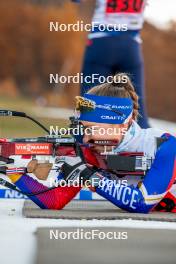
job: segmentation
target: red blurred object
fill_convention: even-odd
[[[8,157],[12,155],[52,155],[53,151],[53,144],[51,143],[19,143],[0,141],[0,155],[2,155],[4,157]]]
[[[169,212],[176,213],[176,198],[173,194],[172,195],[169,191],[165,196],[160,202],[153,210],[154,211],[165,212]]]

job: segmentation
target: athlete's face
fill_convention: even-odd
[[[112,142],[112,145],[117,146],[122,140],[128,128],[128,124],[107,124],[90,122],[82,121],[83,126],[85,127],[85,131],[83,139],[84,144],[85,143],[91,143],[91,148],[96,151],[99,152],[103,152],[104,148],[104,146],[99,146],[97,141],[108,141]],[[112,146],[108,146],[110,147],[106,147],[106,150],[111,150],[112,148]]]

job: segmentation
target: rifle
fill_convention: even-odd
[[[25,114],[27,113],[8,110],[0,110],[0,116],[13,117],[11,116],[27,118],[36,124],[45,131],[47,135],[43,137],[29,138],[20,138],[0,139],[1,154],[0,159],[0,173],[6,174],[6,165],[14,163],[14,159],[10,158],[10,156],[15,155],[29,155],[29,152],[31,157],[35,157],[38,155],[48,155],[53,157],[70,155],[73,156],[80,156],[83,161],[93,166],[97,169],[104,169],[115,174],[119,177],[130,174],[131,175],[137,175],[144,176],[151,166],[153,160],[148,158],[141,153],[124,153],[105,155],[100,155],[92,153],[87,145],[81,144],[77,141],[74,135],[68,136],[63,136],[58,134],[57,136],[51,135],[49,131],[45,126],[35,119]],[[40,194],[58,187],[52,187],[46,190],[40,192],[34,193],[25,193],[21,191],[14,185],[4,179],[0,178],[0,184],[6,187],[17,191],[20,193],[28,196],[32,196]],[[79,121],[75,117],[70,117],[70,127],[74,128],[80,125]],[[32,146],[39,148],[36,149],[31,150]],[[105,144],[101,141],[95,144]],[[106,141],[106,144],[111,144],[111,142]],[[22,147],[20,150],[16,148],[21,146]],[[23,168],[25,173],[27,169]],[[160,144],[162,143],[160,138]],[[19,170],[23,170],[20,167]]]

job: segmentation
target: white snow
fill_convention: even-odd
[[[48,219],[31,219],[22,217],[22,212],[23,200],[3,199],[0,202],[0,249],[1,260],[0,260],[2,264],[7,264],[11,263],[16,264],[32,264],[35,262],[36,250],[37,250],[36,243],[35,232],[38,227],[117,227],[121,228],[152,229],[161,229],[176,230],[176,223],[168,222],[143,221],[135,220],[80,220],[70,220]]]
[[[165,132],[171,133],[172,134],[176,136],[176,123],[171,122],[158,119],[153,118],[149,118],[149,122],[151,126],[152,127],[160,129],[164,131]]]
[[[147,21],[153,24],[157,27],[163,29],[167,29],[169,26],[169,22],[172,21],[176,21],[176,1],[172,0],[148,0],[148,4],[145,11],[145,17]]]

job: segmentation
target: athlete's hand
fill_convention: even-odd
[[[76,181],[81,182],[81,179],[83,183],[91,177],[95,172],[95,170],[91,168],[90,168],[82,161],[80,157],[65,157],[61,159],[64,162],[61,168],[63,175],[64,180],[68,182],[69,180],[72,181]]]

